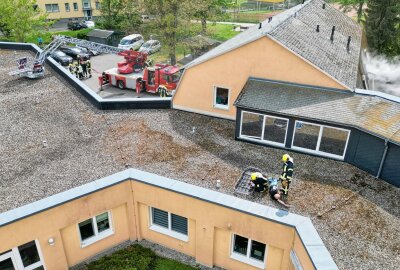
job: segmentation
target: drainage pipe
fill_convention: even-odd
[[[385,146],[384,150],[380,164],[380,166],[378,172],[376,176],[376,178],[379,178],[380,177],[383,166],[386,159],[388,147],[388,141],[386,138],[385,142]]]

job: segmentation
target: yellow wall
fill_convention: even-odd
[[[85,17],[83,8],[83,4],[82,0],[37,0],[38,8],[46,12],[45,4],[58,4],[59,10],[59,12],[48,12],[48,19],[57,19],[76,18],[80,18]],[[100,10],[96,9],[96,2],[102,2],[99,0],[88,0],[86,1],[91,3],[92,16],[100,16]],[[70,8],[70,12],[67,12],[65,7],[65,3],[69,3]],[[78,9],[76,12],[74,9],[73,3],[77,3],[78,5]]]
[[[266,269],[285,270],[289,268],[290,259],[289,255],[291,248],[295,250],[305,269],[314,269],[303,246],[297,237],[294,228],[262,219],[210,203],[135,181],[127,181],[24,219],[0,228],[0,253],[35,239],[39,241],[47,269],[66,269],[126,240],[145,239],[168,247],[194,257],[198,263],[210,266],[214,265],[229,269],[257,269],[229,257],[233,233],[267,244],[266,261]],[[182,241],[154,231],[149,228],[150,222],[149,206],[156,207],[163,210],[188,218],[188,241]],[[89,218],[109,210],[111,211],[114,234],[81,249],[77,224]],[[49,246],[47,242],[50,237],[55,237],[55,246]]]
[[[264,37],[260,39],[202,63],[191,68],[186,69],[176,93],[173,99],[173,107],[179,109],[191,111],[231,119],[235,119],[236,109],[233,104],[249,77],[253,77],[284,81],[311,85],[345,89],[344,87],[328,76],[299,57],[289,51],[268,37]],[[230,89],[229,106],[229,110],[218,109],[213,107],[214,91],[214,86],[218,86]]]

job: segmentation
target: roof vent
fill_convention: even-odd
[[[331,42],[333,42],[334,38],[335,26],[332,27],[331,37],[330,38]]]
[[[351,40],[351,36],[348,36],[347,45],[347,52],[350,52],[350,46]]]
[[[268,19],[268,23],[272,21],[272,17],[269,17]]]
[[[325,9],[326,5],[326,3],[324,3],[323,2],[322,9]]]
[[[320,32],[320,25],[317,25],[316,32]]]
[[[262,27],[262,23],[259,23],[259,28],[257,29],[261,29]]]

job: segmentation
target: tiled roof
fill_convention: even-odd
[[[282,114],[319,121],[354,127],[390,140],[400,145],[400,103],[377,96],[373,96],[330,89],[316,88],[316,87],[250,78],[239,96],[235,102],[235,106],[251,109]]]
[[[323,9],[324,0],[309,0],[275,16],[269,23],[267,19],[262,24],[261,30],[257,24],[244,32],[225,42],[219,46],[189,63],[185,68],[189,68],[249,43],[258,39],[264,36],[268,36],[282,45],[291,51],[297,54],[335,79],[345,86],[352,89],[356,87],[361,44],[361,28],[353,20],[343,13],[325,3],[325,9]],[[350,51],[348,52],[346,48],[349,35],[351,36]],[[332,43],[330,39],[333,25],[335,28],[334,40]],[[316,31],[318,24],[320,32]]]

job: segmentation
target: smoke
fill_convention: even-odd
[[[384,56],[380,55],[374,55],[367,52],[366,62],[366,66],[368,73],[370,81],[370,86],[371,90],[375,90],[379,91],[400,97],[400,56],[393,59],[389,59]],[[375,81],[372,84],[372,78]]]

